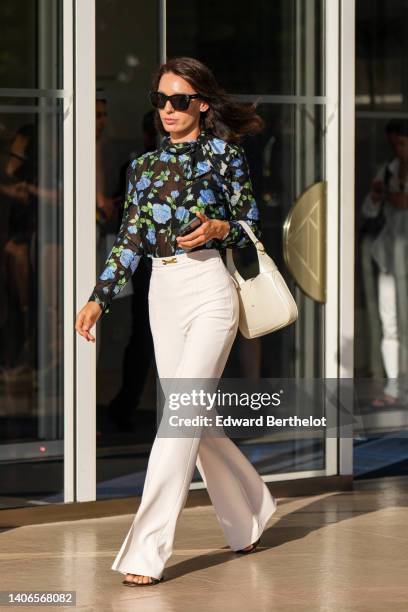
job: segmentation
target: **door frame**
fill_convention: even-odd
[[[75,313],[84,305],[95,282],[96,260],[95,195],[95,0],[64,0],[64,69],[65,73],[64,88],[73,92],[73,111],[64,125],[65,181],[64,285],[65,357],[65,427],[64,502],[96,500],[96,347],[73,332]],[[325,72],[326,84],[326,135],[325,160],[327,187],[327,242],[327,298],[324,321],[325,352],[324,357],[325,378],[353,378],[354,300],[354,253],[352,248],[354,231],[354,62],[355,0],[326,0],[325,20],[326,28],[325,42],[326,54]],[[326,466],[324,470],[313,470],[262,476],[265,481],[295,480],[304,477],[352,474],[353,439],[337,437],[326,439]],[[160,60],[166,58],[166,1],[159,0]],[[192,483],[190,489],[203,488],[205,483]],[[296,96],[286,96],[291,105],[297,101]]]
[[[354,307],[355,275],[355,160],[355,35],[356,15],[355,0],[340,0],[340,55],[339,84],[340,88],[339,103],[340,112],[339,193],[340,202],[339,211],[339,280],[338,379],[354,379],[354,322],[355,318]],[[353,429],[342,425],[338,441],[338,474],[343,475],[353,475]]]
[[[94,343],[87,342],[74,331],[75,316],[86,302],[95,283],[96,260],[95,185],[95,101],[96,89],[95,66],[95,0],[64,0],[64,52],[67,86],[72,85],[73,97],[73,117],[65,127],[65,153],[67,174],[64,181],[66,221],[64,239],[64,291],[65,369],[64,373],[65,409],[64,502],[92,501],[96,499],[96,347]]]

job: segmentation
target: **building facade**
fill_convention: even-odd
[[[340,380],[383,374],[380,357],[366,348],[365,311],[356,283],[356,203],[369,188],[373,172],[384,151],[380,124],[396,116],[406,116],[406,50],[394,47],[392,32],[402,36],[407,3],[354,0],[284,0],[254,3],[111,0],[4,0],[0,9],[4,33],[1,42],[1,215],[0,272],[5,298],[0,305],[1,361],[1,412],[0,469],[3,507],[93,500],[140,494],[155,423],[155,366],[147,314],[148,267],[141,264],[123,292],[113,302],[110,315],[96,325],[97,347],[74,333],[75,316],[87,300],[117,232],[124,195],[124,173],[131,158],[158,146],[148,96],[153,72],[167,56],[195,56],[211,67],[220,83],[240,100],[259,100],[258,110],[267,128],[245,144],[268,253],[276,260],[300,308],[298,322],[286,329],[250,342],[238,335],[225,372],[228,377]],[[340,428],[310,439],[287,434],[239,442],[267,482],[353,476],[353,434]],[[248,277],[257,272],[256,250],[246,249],[237,254],[237,267]],[[199,477],[193,480],[192,489],[204,486]],[[375,362],[370,371],[365,367],[371,356]],[[385,40],[379,27],[389,28]]]

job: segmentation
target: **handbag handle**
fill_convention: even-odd
[[[259,273],[264,273],[273,271],[278,269],[274,261],[266,252],[263,243],[259,240],[257,238],[247,222],[243,220],[239,220],[239,222],[245,231],[246,231],[257,250],[258,259]],[[226,248],[226,263],[228,270],[235,281],[240,285],[247,281],[243,278],[239,273],[235,265],[232,254],[232,248]]]

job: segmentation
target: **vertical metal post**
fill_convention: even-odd
[[[95,178],[95,0],[75,0],[74,30],[75,32],[74,47],[75,124],[74,128],[75,148],[75,276],[76,280],[75,307],[76,313],[84,306],[95,283],[96,265]],[[76,334],[75,349],[76,362],[75,367],[75,426],[76,444],[75,465],[76,487],[76,501],[88,501],[96,499],[96,346]]]
[[[339,378],[353,379],[354,375],[354,268],[355,261],[354,242],[355,229],[354,225],[355,213],[354,201],[355,197],[355,0],[340,0],[340,69],[339,73],[340,89],[340,173],[339,181],[340,201],[340,250],[339,269],[340,281],[339,304]],[[339,474],[353,474],[353,440],[351,427],[343,430],[347,437],[343,436],[339,441]]]
[[[159,59],[160,63],[164,63],[167,58],[167,46],[166,35],[167,37],[166,28],[166,11],[167,9],[166,4],[166,0],[159,0]]]
[[[63,5],[63,87],[67,94],[63,101],[64,109],[63,132],[63,221],[64,225],[63,242],[63,319],[64,369],[63,373],[64,397],[64,503],[74,502],[75,497],[75,475],[74,471],[75,457],[74,411],[75,407],[74,345],[75,341],[74,332],[74,216],[73,166],[74,162],[73,135],[74,124],[73,113],[73,5],[72,0],[64,0]]]
[[[339,210],[340,206],[339,193],[339,49],[339,0],[325,0],[325,39],[324,44],[325,66],[325,94],[328,99],[325,109],[325,173],[327,184],[327,259],[326,282],[327,299],[325,308],[324,327],[325,346],[324,375],[326,379],[338,379],[339,307],[339,259],[341,255],[339,248]],[[326,437],[326,475],[338,474],[338,462],[337,458],[338,440],[334,437]],[[334,384],[329,383],[329,389]]]

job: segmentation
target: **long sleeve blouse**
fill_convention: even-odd
[[[109,312],[110,302],[123,288],[136,269],[141,257],[163,257],[210,248],[215,248],[221,251],[227,247],[238,248],[246,246],[251,243],[249,236],[237,221],[241,219],[246,221],[258,239],[262,239],[258,208],[253,192],[246,156],[242,145],[229,143],[202,129],[196,140],[173,143],[168,135],[164,137],[156,150],[147,152],[132,160],[127,169],[127,182],[122,222],[114,244],[88,301],[96,301],[101,307],[103,313]],[[196,216],[196,210],[211,218],[229,221],[230,231],[221,239],[212,239],[201,245],[184,251],[176,241],[178,229]]]

